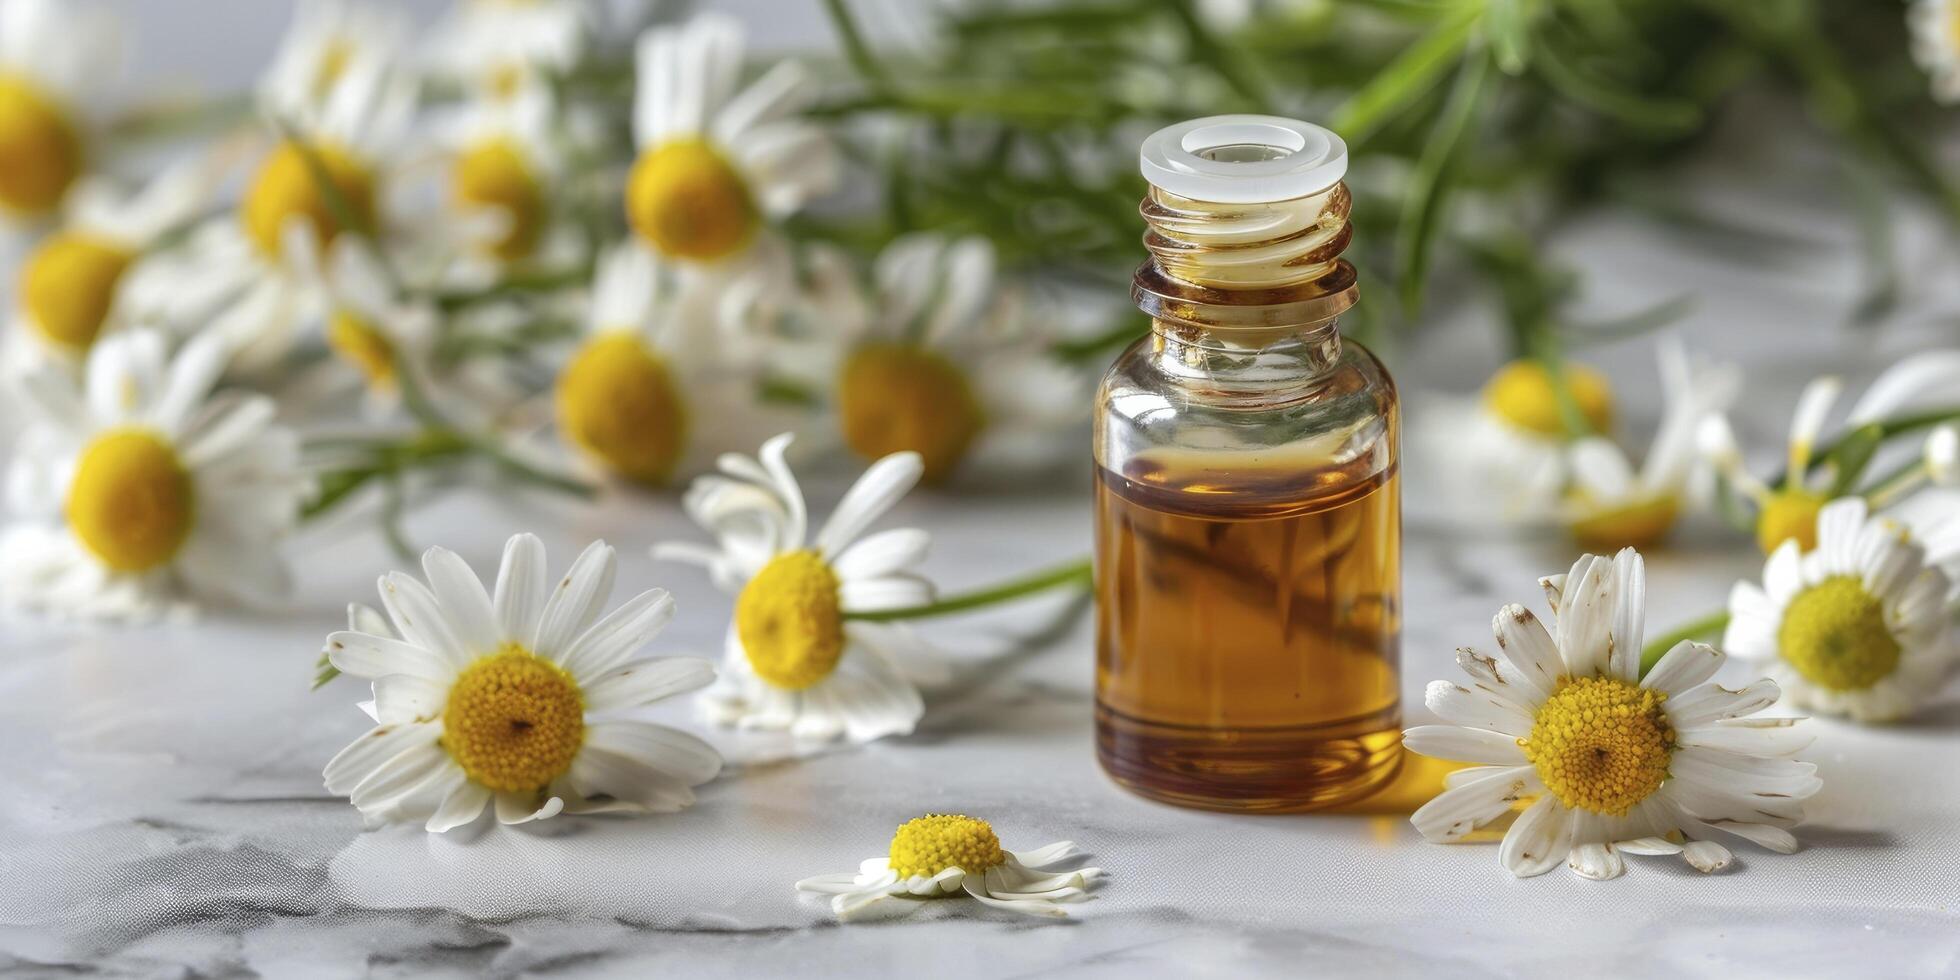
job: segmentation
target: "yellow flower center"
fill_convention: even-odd
[[[1005,862],[1005,854],[993,829],[986,821],[957,814],[929,814],[905,823],[898,828],[890,845],[889,860],[891,869],[902,879],[912,877],[930,877],[955,866],[968,874],[980,874]]]
[[[317,179],[306,155],[294,142],[282,142],[261,165],[241,205],[241,219],[250,237],[266,256],[278,257],[283,249],[282,229],[295,216],[306,220],[322,250],[343,230],[336,210]],[[374,216],[374,181],[365,167],[345,152],[329,144],[311,143],[314,158],[352,217],[361,224],[372,225]]]
[[[1563,678],[1554,694],[1539,707],[1530,735],[1519,743],[1551,793],[1565,806],[1620,817],[1660,787],[1666,778],[1676,736],[1661,706],[1667,695],[1612,677]]]
[[[658,483],[666,478],[682,453],[686,430],[685,405],[666,362],[636,336],[622,332],[606,332],[589,341],[564,368],[555,387],[559,427],[567,439],[616,472],[642,483]]]
[[[1592,513],[1572,522],[1569,530],[1576,542],[1586,549],[1595,553],[1612,554],[1624,547],[1647,549],[1658,543],[1671,529],[1679,514],[1679,501],[1673,494],[1662,494]]]
[[[950,476],[984,426],[984,414],[964,373],[944,357],[917,345],[878,342],[859,347],[844,364],[839,382],[838,408],[845,441],[860,456],[872,460],[902,450],[916,451],[923,459],[925,481],[938,482]]]
[[[125,428],[101,434],[82,451],[68,491],[65,510],[67,522],[81,543],[107,567],[119,572],[143,572],[166,564],[177,554],[193,527],[195,498],[193,479],[173,448],[156,433]]]
[[[135,256],[118,244],[79,232],[65,231],[49,236],[34,251],[22,268],[19,290],[29,324],[49,342],[79,354],[92,346],[114,302],[118,281]]]
[[[1505,365],[1486,384],[1482,396],[1486,408],[1514,426],[1542,436],[1557,438],[1568,434],[1551,374],[1542,362],[1522,358]],[[1583,365],[1566,363],[1561,373],[1578,412],[1594,432],[1608,432],[1613,418],[1612,393],[1604,374]]]
[[[517,645],[508,644],[497,653],[481,658],[463,670],[452,684],[442,716],[442,745],[472,782],[494,791],[520,793],[540,791],[568,771],[581,747],[585,733],[584,700],[578,685],[567,671]]]
[[[1786,540],[1796,539],[1802,552],[1807,552],[1815,548],[1817,516],[1827,500],[1823,494],[1800,489],[1786,489],[1772,493],[1764,504],[1758,517],[1757,530],[1757,542],[1765,554],[1773,552]]]
[[[1787,607],[1777,636],[1780,653],[1806,680],[1831,690],[1861,690],[1892,674],[1899,662],[1902,648],[1886,626],[1882,602],[1855,577],[1837,575],[1794,596]]]
[[[0,208],[27,214],[43,213],[54,209],[83,168],[82,144],[76,128],[61,105],[34,82],[19,75],[0,73]]]
[[[747,583],[736,601],[735,626],[749,663],[759,678],[782,689],[801,690],[826,679],[838,665],[845,643],[838,577],[828,564],[812,549],[780,553]]]
[[[523,152],[509,140],[498,138],[481,143],[465,151],[456,162],[452,191],[453,199],[460,208],[499,208],[507,217],[508,225],[500,238],[490,245],[490,252],[506,262],[523,258],[533,250],[543,225],[545,204],[543,191]]]
[[[643,152],[632,169],[626,189],[626,215],[639,234],[665,256],[696,261],[714,261],[737,253],[747,245],[759,225],[759,213],[745,180],[716,148],[701,139],[672,140]]]
[[[352,312],[343,309],[335,311],[330,319],[326,336],[329,347],[343,360],[357,369],[372,385],[383,386],[393,383],[396,367],[396,349],[387,336],[366,319]]]

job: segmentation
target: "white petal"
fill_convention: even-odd
[[[1755,713],[1775,704],[1782,694],[1778,685],[1768,678],[1761,678],[1740,689],[1729,689],[1716,684],[1707,684],[1670,697],[1662,706],[1676,728],[1695,727],[1723,718],[1736,718]]]
[[[615,551],[602,541],[595,541],[584,550],[564,577],[558,582],[543,611],[533,652],[556,661],[576,637],[590,626],[612,590],[616,566]]]
[[[932,601],[934,593],[930,583],[919,577],[901,574],[872,579],[846,580],[839,587],[840,606],[845,613],[875,612],[908,608],[927,604]]]
[[[1589,555],[1581,558],[1569,572],[1557,621],[1556,641],[1569,674],[1576,677],[1609,676],[1614,607],[1618,594],[1613,561]]]
[[[1535,695],[1528,700],[1540,701],[1556,690],[1559,677],[1565,673],[1565,664],[1551,634],[1531,612],[1520,604],[1506,605],[1493,619],[1492,627],[1495,638],[1506,659],[1517,668],[1518,677],[1504,679],[1526,685]]]
[[[430,816],[424,827],[430,832],[439,833],[474,822],[482,813],[491,796],[491,792],[470,780],[465,779],[448,794],[434,814]]]
[[[475,574],[461,557],[445,548],[431,547],[425,553],[423,559],[424,570],[433,593],[442,607],[444,616],[464,650],[474,658],[497,652],[504,639],[488,594]]]
[[[1568,866],[1580,876],[1594,880],[1608,880],[1619,877],[1625,870],[1625,860],[1611,844],[1587,843],[1574,847],[1568,859]]]
[[[327,791],[344,796],[375,772],[407,754],[432,748],[440,735],[440,726],[421,724],[381,725],[369,731],[338,753],[325,767],[323,775]]]
[[[1525,765],[1527,761],[1515,737],[1485,730],[1442,725],[1412,727],[1404,733],[1404,747],[1419,754],[1441,759],[1492,765],[1512,766]]]
[[[324,651],[333,665],[343,672],[356,677],[371,679],[391,674],[407,674],[431,680],[439,680],[454,676],[454,667],[441,656],[411,643],[359,632],[341,631],[329,635]]]
[[[817,535],[815,546],[823,555],[835,555],[852,542],[866,528],[886,512],[915,485],[923,472],[922,457],[910,451],[891,454],[873,463],[847,492]]]
[[[1721,651],[1707,644],[1689,640],[1683,640],[1670,649],[1654,666],[1641,682],[1641,686],[1674,695],[1702,684],[1714,675],[1726,658]]]
[[[618,720],[595,723],[587,730],[587,745],[641,760],[662,772],[691,786],[709,782],[720,773],[724,760],[708,743],[692,735],[669,727],[633,720]]]
[[[1529,877],[1547,872],[1565,860],[1571,848],[1572,827],[1569,813],[1548,793],[1526,810],[1513,824],[1500,845],[1500,863],[1518,877]]]
[[[1534,723],[1533,717],[1508,698],[1497,695],[1480,687],[1469,688],[1447,681],[1438,680],[1428,683],[1425,692],[1425,705],[1445,721],[1457,725],[1494,731],[1516,737],[1528,735]]]
[[[1733,856],[1727,848],[1716,842],[1698,840],[1688,842],[1683,851],[1685,859],[1695,869],[1704,873],[1713,873],[1725,869],[1733,861]]]
[[[630,663],[591,682],[584,690],[588,711],[597,712],[647,705],[672,696],[705,687],[714,679],[715,671],[710,663],[702,659],[677,657],[645,660]]]
[[[905,570],[926,558],[931,536],[923,530],[912,528],[897,528],[870,535],[843,549],[831,561],[832,568],[841,579],[877,578]]]
[[[1646,597],[1645,563],[1638,552],[1631,548],[1624,548],[1614,556],[1613,563],[1618,593],[1614,601],[1612,625],[1608,640],[1607,675],[1629,682],[1638,682],[1642,651]]]
[[[665,589],[653,589],[634,597],[581,634],[559,658],[562,666],[581,682],[615,668],[627,661],[657,635],[672,618],[676,603]]]
[[[516,794],[499,792],[495,794],[495,805],[497,820],[506,825],[516,825],[552,817],[562,812],[564,804],[561,798],[553,796],[538,804],[532,798]]]
[[[1543,792],[1529,766],[1500,768],[1446,790],[1417,810],[1411,817],[1411,822],[1427,841],[1448,842],[1460,839],[1479,827],[1511,811],[1514,803],[1534,791]]]
[[[401,572],[390,572],[380,579],[378,590],[397,632],[408,642],[443,657],[455,668],[466,666],[473,658],[457,638],[447,622],[435,597],[422,583]]]
[[[544,544],[535,535],[524,533],[512,536],[507,543],[496,585],[493,603],[499,628],[507,639],[528,649],[535,649],[538,620],[544,604],[549,583]]]

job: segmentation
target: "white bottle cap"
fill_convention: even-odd
[[[1179,197],[1216,203],[1267,203],[1306,197],[1326,190],[1341,179],[1347,168],[1347,149],[1343,140],[1331,130],[1309,123],[1275,116],[1238,114],[1193,119],[1158,130],[1142,142],[1140,157],[1141,174],[1152,185]]]

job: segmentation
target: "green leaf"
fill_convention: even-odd
[[[1407,48],[1393,61],[1380,70],[1332,115],[1331,127],[1352,145],[1363,142],[1382,125],[1429,91],[1447,70],[1461,59],[1476,22],[1475,10],[1457,12]]]
[[[1442,114],[1433,126],[1414,173],[1396,235],[1396,249],[1403,306],[1412,314],[1419,309],[1433,241],[1456,176],[1454,165],[1459,144],[1481,105],[1490,58],[1480,55],[1464,61]]]
[[[1507,74],[1516,76],[1523,73],[1529,63],[1531,52],[1531,28],[1536,9],[1536,0],[1489,0],[1484,17],[1484,28],[1498,67]]]

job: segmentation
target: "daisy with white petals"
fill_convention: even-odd
[[[1089,378],[1052,358],[1020,291],[1001,283],[994,246],[983,238],[917,233],[896,238],[877,258],[872,291],[862,289],[850,264],[834,252],[813,252],[804,317],[783,317],[786,341],[776,349],[781,371],[827,392],[844,443],[867,461],[902,450],[921,454],[926,483],[944,483],[969,459],[977,471],[1025,470],[1054,460],[1058,436],[1084,420],[1091,389]]]
[[[16,294],[18,325],[6,338],[5,361],[10,367],[50,358],[78,365],[99,336],[140,315],[145,294],[165,284],[144,282],[145,276],[135,268],[140,255],[191,219],[205,206],[220,173],[212,160],[193,157],[169,167],[143,187],[126,193],[104,178],[84,178],[69,197],[62,227],[38,241],[20,268]]]
[[[539,257],[541,246],[552,245],[551,253],[566,265],[575,259],[576,243],[552,236],[551,188],[557,186],[564,172],[561,134],[553,130],[558,111],[549,89],[528,83],[501,100],[473,102],[457,114],[446,137],[451,155],[448,195],[468,253],[477,260],[477,275],[494,274],[502,265]]]
[[[508,98],[524,87],[544,81],[544,75],[561,74],[576,65],[585,48],[597,14],[589,0],[462,0],[432,32],[431,64],[438,73],[462,81],[481,97],[497,100]]]
[[[88,165],[103,114],[101,98],[119,60],[120,28],[105,10],[78,0],[8,0],[0,5],[0,220],[30,220],[54,212]]]
[[[817,876],[795,883],[800,891],[831,895],[830,905],[840,920],[892,917],[916,912],[926,904],[922,900],[963,894],[991,907],[1027,915],[1061,918],[1068,916],[1064,904],[1084,901],[1101,872],[1098,868],[1061,869],[1082,855],[1071,842],[1063,841],[1027,852],[1005,851],[989,822],[961,815],[929,814],[901,825],[893,837],[888,856],[863,860],[858,872]]]
[[[1759,661],[1798,705],[1867,722],[1902,718],[1936,692],[1960,655],[1949,620],[1947,576],[1928,562],[1926,551],[1896,519],[1869,515],[1866,501],[1853,497],[1831,501],[1816,516],[1815,547],[1805,554],[1796,540],[1786,540],[1769,556],[1761,585],[1739,581],[1731,591],[1725,646],[1737,656]]]
[[[793,213],[835,184],[838,170],[833,146],[821,127],[796,115],[815,97],[817,88],[798,62],[782,60],[738,93],[746,42],[739,22],[725,14],[702,14],[681,25],[653,28],[639,38],[633,126],[639,152],[624,193],[626,214],[639,237],[662,256],[689,264],[699,271],[734,272],[764,259],[779,258],[780,248],[768,244],[765,224]]]
[[[1476,398],[1440,395],[1430,398],[1431,408],[1413,417],[1411,438],[1436,474],[1436,492],[1428,495],[1448,510],[1444,517],[1466,527],[1546,527],[1564,515],[1565,494],[1572,479],[1569,450],[1572,439],[1551,370],[1539,360],[1519,359],[1495,371]],[[1587,432],[1612,432],[1616,405],[1607,376],[1586,365],[1569,361],[1560,366],[1560,377]]]
[[[345,0],[301,0],[294,9],[294,16],[257,88],[261,109],[271,117],[310,127],[318,123],[351,71],[365,71],[402,62],[413,26],[405,12],[391,4]]]
[[[673,601],[665,590],[649,589],[602,617],[615,575],[616,553],[601,541],[589,546],[560,580],[549,577],[543,544],[529,533],[509,539],[493,594],[454,552],[432,547],[422,559],[427,583],[399,571],[381,577],[378,590],[394,629],[380,628],[379,617],[354,609],[356,628],[328,637],[326,656],[342,673],[373,680],[374,701],[364,707],[378,724],[328,762],[324,775],[328,791],[349,797],[369,824],[420,820],[431,833],[471,824],[491,805],[502,824],[519,824],[568,812],[673,812],[694,802],[693,787],[715,778],[723,762],[711,747],[691,735],[643,720],[634,710],[708,684],[714,672],[706,661],[688,658],[635,658],[672,617]]]
[[[62,366],[47,364],[16,379],[14,395],[29,413],[6,483],[14,522],[0,542],[0,600],[11,606],[86,618],[138,619],[185,609],[187,599],[260,600],[283,591],[289,579],[276,545],[291,530],[312,484],[298,470],[298,438],[273,422],[273,406],[266,397],[210,393],[225,365],[225,346],[215,337],[199,338],[169,359],[161,335],[140,328],[117,334],[94,346],[81,387]]]
[[[933,600],[934,586],[911,569],[925,557],[930,538],[924,530],[906,528],[858,537],[917,483],[923,466],[915,453],[899,453],[878,461],[849,489],[813,540],[806,541],[808,519],[802,491],[784,456],[792,437],[782,434],[763,445],[759,459],[727,453],[719,461],[723,474],[697,478],[683,501],[691,517],[718,537],[716,548],[667,542],[653,549],[656,557],[703,564],[719,586],[738,594],[721,676],[700,699],[706,715],[718,723],[756,729],[785,730],[800,738],[863,741],[912,732],[924,709],[916,682],[940,680],[944,661],[904,625],[854,618],[861,614],[920,606]]]
[[[1764,554],[1772,553],[1786,540],[1796,540],[1803,552],[1815,547],[1818,512],[1837,495],[1849,491],[1833,465],[1811,465],[1829,417],[1844,388],[1840,378],[1829,376],[1814,379],[1801,393],[1790,425],[1784,475],[1777,487],[1749,473],[1728,420],[1716,414],[1701,421],[1698,437],[1700,452],[1712,462],[1729,487],[1754,506],[1757,540]],[[1960,387],[1960,349],[1928,351],[1903,358],[1881,374],[1855,403],[1837,432],[1839,438],[1932,400],[1943,400]],[[1937,445],[1927,459],[1928,467],[1939,467]]]
[[[1640,677],[1646,594],[1643,560],[1629,548],[1611,559],[1584,555],[1566,575],[1542,580],[1557,622],[1550,631],[1523,605],[1507,605],[1492,621],[1499,650],[1494,656],[1464,647],[1457,657],[1470,682],[1433,681],[1426,690],[1426,705],[1449,724],[1412,728],[1403,737],[1407,749],[1432,757],[1480,764],[1449,775],[1446,791],[1414,813],[1412,822],[1428,841],[1451,842],[1531,801],[1507,831],[1498,855],[1505,868],[1523,878],[1566,864],[1583,878],[1608,879],[1624,872],[1623,854],[1679,854],[1704,873],[1728,866],[1732,854],[1712,837],[1722,831],[1786,854],[1798,847],[1788,828],[1801,821],[1803,803],[1821,787],[1813,765],[1788,758],[1810,742],[1790,728],[1798,719],[1750,717],[1776,703],[1779,687],[1765,678],[1734,691],[1709,682],[1725,659],[1722,652],[1692,640],[1679,643]]]

